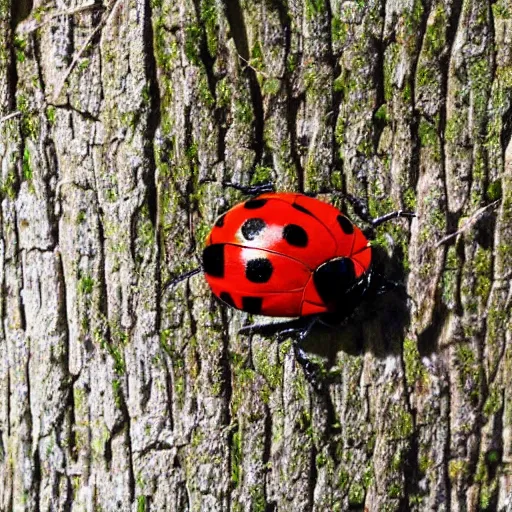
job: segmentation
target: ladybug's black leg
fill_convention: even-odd
[[[240,334],[247,334],[249,335],[257,333],[267,336],[272,336],[277,334],[277,341],[280,343],[284,341],[291,336],[297,337],[301,341],[305,339],[318,319],[318,316],[313,316],[310,318],[302,317],[292,320],[275,323],[260,323],[248,325],[241,328],[238,332]],[[304,322],[306,318],[307,323]]]
[[[314,388],[318,390],[321,388],[321,384],[319,381],[319,369],[316,364],[311,361],[304,350],[299,345],[298,341],[294,341],[293,345],[296,361],[302,366],[305,376],[308,381]]]
[[[275,189],[274,184],[270,182],[257,185],[245,186],[237,184],[230,182],[223,182],[223,185],[227,187],[233,188],[242,192],[247,195],[251,195],[252,196],[274,191]]]
[[[416,216],[414,212],[408,212],[401,210],[397,210],[399,211],[392,212],[372,220],[371,223],[374,228],[392,219],[403,217],[412,218]]]
[[[272,336],[276,334],[276,332],[281,332],[283,328],[293,330],[294,332],[298,329],[293,327],[297,324],[298,320],[292,320],[288,321],[274,323],[254,323],[243,327],[239,329],[238,334],[247,335],[257,334],[261,334],[264,336]]]
[[[251,334],[255,332],[265,333],[266,332],[270,335],[272,330],[274,334],[280,325],[287,327],[278,331],[277,336],[278,343],[283,343],[288,337],[293,337],[293,347],[295,356],[298,363],[303,367],[306,378],[316,390],[320,388],[318,377],[319,370],[316,364],[311,361],[306,353],[300,346],[300,342],[306,339],[314,326],[320,319],[320,315],[314,315],[304,324],[303,318],[296,320],[278,323],[279,324],[255,324],[241,328],[239,334]]]
[[[169,288],[170,288],[183,281],[188,279],[193,276],[199,273],[203,270],[202,267],[198,267],[184,273],[169,281],[164,285],[162,290],[162,294]]]
[[[370,224],[373,224],[373,219],[369,213],[367,203],[363,199],[355,197],[350,194],[344,194],[343,197],[349,202],[352,207],[355,214],[362,220]]]
[[[313,315],[305,325],[296,325],[282,330],[278,332],[277,337],[278,342],[280,343],[286,340],[288,337],[293,336],[296,342],[300,343],[308,336],[312,329],[319,319],[319,315]]]
[[[374,296],[377,297],[385,294],[389,292],[394,290],[397,292],[410,299],[411,298],[407,292],[405,285],[402,283],[398,282],[388,279],[379,273],[376,276],[376,281],[378,285],[373,292]]]
[[[320,315],[314,315],[306,325],[286,329],[279,332],[277,338],[278,342],[280,343],[290,336],[293,336],[293,347],[296,360],[302,366],[306,378],[315,389],[319,390],[322,387],[318,377],[319,375],[319,368],[308,356],[304,350],[300,345],[301,342],[306,339],[314,326],[320,319]]]
[[[401,217],[411,218],[417,216],[412,212],[408,212],[401,210],[395,211],[374,219],[369,213],[367,204],[364,200],[353,196],[349,194],[344,196],[351,205],[355,213],[359,218],[368,223],[374,228],[390,220]]]

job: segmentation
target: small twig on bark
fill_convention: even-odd
[[[21,115],[21,111],[15,111],[8,114],[4,116],[5,117],[0,118],[0,125],[1,125],[8,120],[19,116]]]
[[[459,230],[447,235],[437,242],[435,248],[439,247],[469,228],[485,213],[485,211],[496,206],[500,201],[499,199],[485,206],[480,208],[473,213],[464,223]]]
[[[29,34],[41,28],[47,24],[53,19],[62,16],[73,16],[77,14],[91,10],[98,10],[103,8],[102,4],[93,3],[79,6],[65,10],[61,10],[47,13],[42,15],[42,19],[37,20],[33,17],[30,17],[20,22],[16,29],[16,34],[20,35]]]
[[[107,24],[114,15],[121,4],[121,0],[115,0],[112,8],[104,13],[99,23],[91,33],[78,52],[74,56],[72,61],[64,73],[64,74],[54,92],[53,97],[53,101],[56,102],[66,81],[79,60],[96,34]]]
[[[238,53],[238,57],[245,63],[247,67],[251,69],[257,74],[261,75],[263,78],[268,79],[269,75],[264,72],[260,70],[259,70],[252,65],[250,60],[245,59],[240,53]]]

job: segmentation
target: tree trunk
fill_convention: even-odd
[[[512,511],[512,221],[512,6],[509,0],[125,0],[84,1],[0,0],[0,148],[1,170],[0,491],[0,511],[290,511],[399,510]],[[362,306],[343,327],[317,329],[305,345],[325,367],[319,392],[309,385],[288,341],[280,346],[272,336],[237,334],[249,318],[216,302],[201,275],[166,290],[168,280],[198,265],[204,238],[216,217],[243,196],[221,185],[225,180],[247,185],[272,178],[280,191],[348,192],[367,199],[372,216],[400,208],[416,210],[414,221],[400,219],[379,228],[375,243],[387,276],[406,282],[408,296],[397,291]]]

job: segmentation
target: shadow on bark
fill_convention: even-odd
[[[390,355],[401,355],[404,336],[410,320],[407,294],[403,285],[404,281],[403,265],[400,264],[401,255],[391,258],[378,248],[374,248],[374,271],[378,281],[352,313],[337,324],[329,325],[317,323],[301,346],[309,353],[316,354],[325,360],[325,369],[329,371],[335,367],[338,353],[343,352],[350,355],[358,355],[369,351],[382,360]],[[310,321],[309,316],[287,322],[281,322],[264,325],[258,325],[251,331],[263,336],[272,337],[288,327],[306,326]],[[378,294],[379,282],[383,280],[383,276],[396,284],[396,288],[382,294]],[[374,336],[368,334],[374,332]]]

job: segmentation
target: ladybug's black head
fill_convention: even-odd
[[[353,261],[349,258],[342,257],[330,260],[318,267],[313,274],[314,283],[319,295],[325,303],[337,311],[345,309],[352,311],[358,304],[366,289],[369,277],[369,273],[357,279]]]

